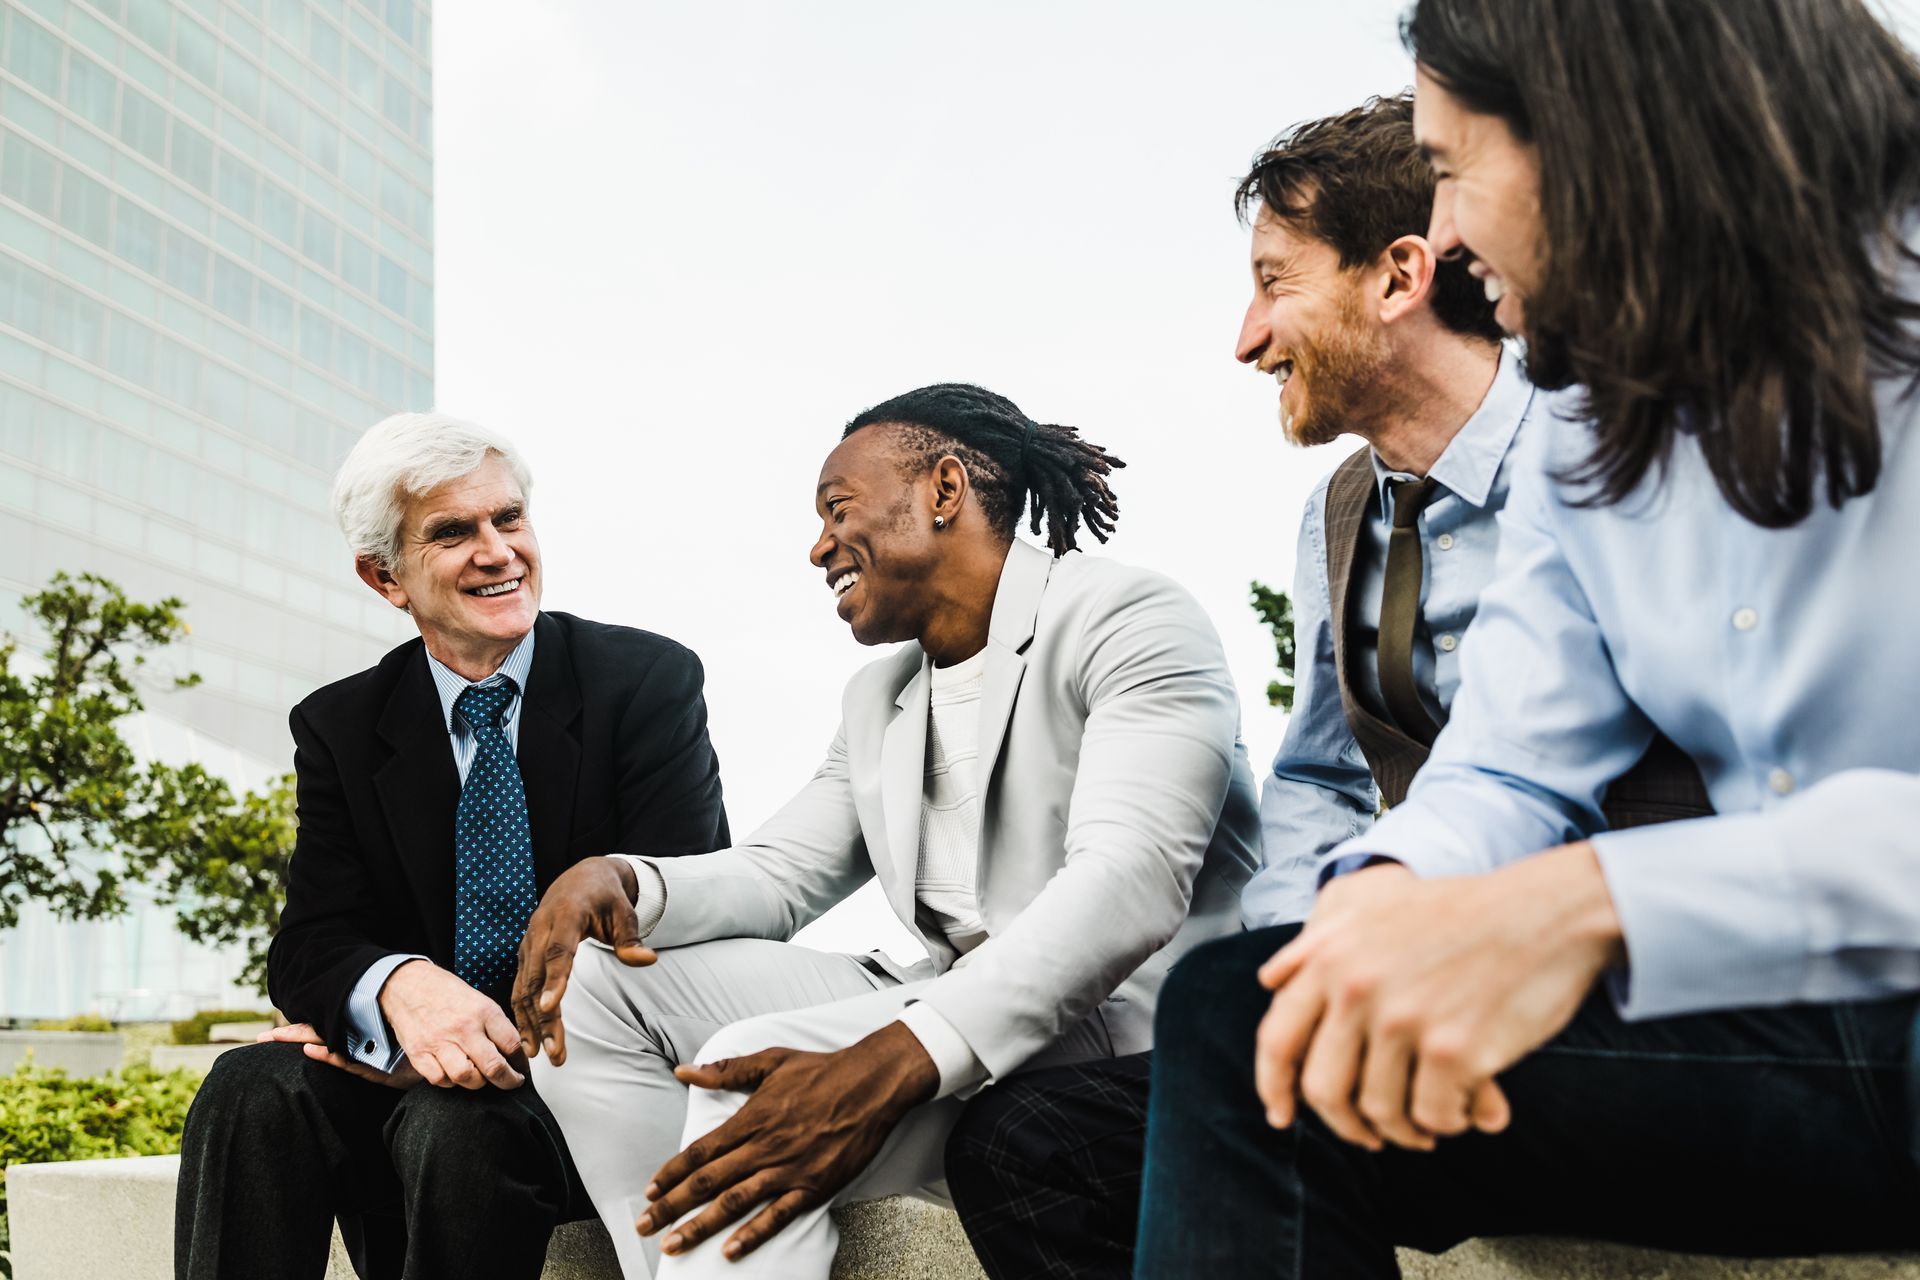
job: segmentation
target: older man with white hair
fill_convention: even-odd
[[[218,1060],[188,1116],[177,1205],[176,1274],[183,1279],[321,1275],[336,1215],[360,1277],[537,1277],[552,1225],[592,1214],[557,1124],[529,1084],[505,1001],[526,922],[546,885],[580,859],[616,851],[671,855],[709,851],[729,844],[717,760],[708,739],[700,663],[690,651],[658,635],[540,610],[542,557],[529,512],[530,473],[500,434],[437,414],[399,414],[370,429],[341,468],[332,497],[361,579],[412,619],[420,633],[370,669],[312,693],[291,714],[300,819],[285,911],[268,960],[271,996],[295,1024]]]

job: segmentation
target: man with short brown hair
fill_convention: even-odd
[[[1315,446],[1352,432],[1368,441],[1315,490],[1302,517],[1294,593],[1299,660],[1294,707],[1261,799],[1265,866],[1242,896],[1242,918],[1251,929],[1305,918],[1330,849],[1369,827],[1381,803],[1399,804],[1446,718],[1459,685],[1459,645],[1491,577],[1512,448],[1523,432],[1547,426],[1554,399],[1531,388],[1500,344],[1491,301],[1461,263],[1444,261],[1424,235],[1433,199],[1432,172],[1413,139],[1411,96],[1400,94],[1291,129],[1257,157],[1235,194],[1242,218],[1252,213],[1253,295],[1235,355],[1281,382],[1281,428],[1291,443]],[[1132,1274],[1152,1055],[1141,1054],[1018,1075],[975,1099],[948,1143],[948,1184],[977,1253],[992,1277],[1122,1277]],[[1608,818],[1619,827],[1707,809],[1692,766],[1658,749],[1608,791]]]

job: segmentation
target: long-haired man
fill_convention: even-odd
[[[1418,66],[1415,128],[1439,179],[1431,238],[1469,258],[1505,325],[1524,334],[1535,379],[1586,388],[1584,415],[1525,440],[1502,530],[1502,577],[1482,596],[1450,722],[1405,803],[1335,853],[1305,928],[1257,932],[1196,951],[1162,993],[1137,1267],[1139,1275],[1364,1277],[1397,1275],[1393,1244],[1441,1248],[1467,1236],[1551,1232],[1749,1256],[1920,1246],[1909,1049],[1920,999],[1920,737],[1912,724],[1920,683],[1907,638],[1920,628],[1920,441],[1915,440],[1920,264],[1911,248],[1920,198],[1920,66],[1857,0],[1421,0],[1406,28]],[[1717,816],[1626,831],[1606,830],[1599,789],[1660,731],[1701,767]]]

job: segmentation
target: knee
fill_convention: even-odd
[[[765,1015],[745,1019],[724,1026],[705,1041],[692,1061],[696,1063],[710,1063],[725,1059],[740,1058],[772,1048],[783,1046],[782,1028],[784,1021],[782,1015]]]
[[[1298,926],[1291,925],[1239,934],[1198,946],[1175,965],[1162,988],[1155,1012],[1155,1047],[1224,1039],[1235,1044],[1249,1040],[1271,998],[1258,981],[1258,968],[1298,932]]]
[[[243,1046],[218,1055],[195,1095],[188,1121],[190,1130],[224,1122],[244,1123],[250,1130],[275,1125],[299,1114],[298,1098],[332,1082],[327,1076],[336,1069],[307,1057],[299,1044],[271,1042]]]

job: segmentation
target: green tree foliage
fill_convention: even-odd
[[[23,599],[23,607],[48,638],[42,670],[23,660],[13,637],[0,638],[0,929],[16,924],[22,902],[39,901],[68,918],[98,918],[126,911],[125,885],[131,880],[158,881],[163,900],[176,905],[183,933],[200,942],[248,947],[247,981],[264,988],[264,954],[279,917],[294,829],[292,779],[279,778],[266,792],[235,797],[229,785],[197,765],[139,764],[119,730],[119,720],[143,708],[134,676],[148,655],[189,633],[178,598],[147,605],[130,601],[117,585],[99,576],[58,574],[43,592]],[[175,682],[184,687],[198,682],[190,675]]]
[[[24,598],[23,607],[49,637],[42,670],[25,674],[15,638],[0,638],[0,928],[15,925],[22,902],[39,900],[64,917],[97,918],[126,910],[122,879],[152,866],[154,828],[189,817],[173,811],[181,795],[207,799],[207,788],[167,766],[139,766],[117,723],[143,706],[132,674],[150,652],[188,633],[178,598],[147,605],[130,601],[116,585],[98,576],[57,574],[44,592]],[[120,865],[95,853],[122,855]]]
[[[26,1062],[9,1075],[0,1076],[0,1262],[5,1262],[8,1242],[4,1170],[9,1164],[171,1153],[178,1151],[186,1115],[200,1080],[184,1070],[160,1075],[143,1066],[100,1078],[71,1078],[57,1069],[37,1068]]]
[[[193,814],[199,820],[179,822],[153,841],[153,848],[164,857],[162,897],[176,906],[179,928],[192,940],[220,947],[245,946],[248,959],[239,981],[266,992],[266,954],[284,906],[288,865],[296,832],[294,778],[285,774],[260,793],[249,792],[233,803],[223,785],[217,785],[217,806],[205,809],[185,795],[169,810],[177,815]]]
[[[1252,608],[1273,634],[1280,679],[1268,683],[1267,694],[1270,704],[1291,712],[1294,700],[1296,651],[1293,606],[1287,592],[1274,590],[1255,579],[1250,585]]]

